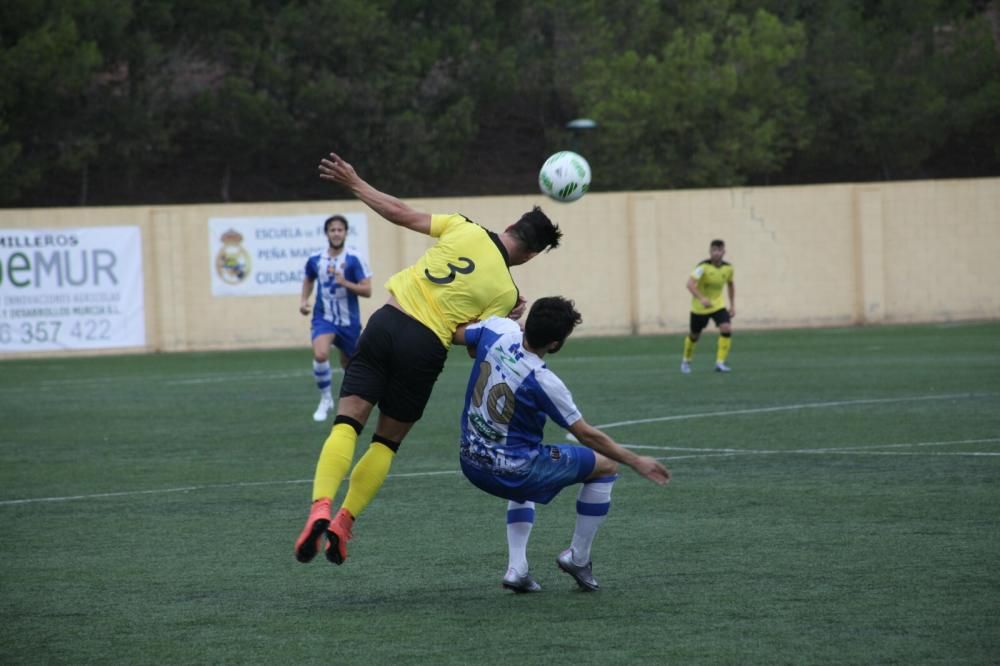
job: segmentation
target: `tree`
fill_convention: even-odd
[[[816,137],[789,161],[785,179],[802,182],[915,178],[949,174],[996,173],[1000,151],[1000,101],[997,96],[1000,59],[984,13],[970,10],[968,4],[934,0],[877,3],[856,1],[826,0],[810,4],[809,30],[810,114],[816,125]],[[975,168],[963,169],[961,165],[970,150],[980,158]],[[952,164],[939,172],[931,164]]]
[[[78,173],[95,154],[101,137],[87,124],[85,116],[76,111],[84,104],[94,74],[103,61],[94,41],[81,35],[76,18],[62,7],[50,13],[29,0],[11,0],[0,9],[0,99],[0,184],[0,202],[17,201],[25,191],[37,186],[54,172],[64,174]],[[77,193],[85,200],[85,186],[81,186]]]
[[[709,187],[740,184],[989,175],[1000,174],[1000,38],[988,19],[1000,24],[1000,0],[540,0],[426,2],[422,0],[231,0],[8,0],[0,5],[0,205],[52,205],[305,199],[329,196],[330,190],[316,178],[315,163],[330,149],[342,150],[374,183],[404,197],[532,192],[538,167],[550,151],[568,147],[567,120],[592,117],[601,125],[580,146],[596,171],[595,189]]]
[[[691,11],[663,21],[662,26],[677,25],[663,35],[661,44],[647,52],[628,50],[617,57],[602,53],[588,60],[584,76],[577,90],[582,107],[602,124],[592,143],[596,171],[603,174],[605,188],[636,188],[736,185],[751,177],[780,171],[788,154],[808,141],[809,127],[805,114],[806,94],[797,80],[798,66],[805,54],[805,31],[799,22],[784,23],[763,9],[748,15],[734,11],[729,1],[704,2],[699,11]]]

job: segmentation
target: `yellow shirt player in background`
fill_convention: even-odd
[[[325,535],[327,559],[336,564],[344,563],[354,521],[378,493],[402,441],[416,421],[420,419],[445,362],[457,326],[493,316],[520,316],[525,304],[509,272],[509,267],[527,262],[543,250],[557,248],[562,233],[537,206],[498,235],[457,214],[433,215],[415,210],[398,199],[375,189],[358,175],[351,165],[333,153],[319,164],[320,178],[341,184],[388,222],[439,239],[415,264],[393,275],[385,285],[390,294],[386,304],[370,317],[346,368],[333,428],[325,442],[315,469],[311,509],[305,526],[293,547],[297,561],[309,562],[316,556]],[[380,411],[370,446],[351,471],[348,490],[337,514],[331,518],[333,498],[352,464],[357,439],[376,404]]]
[[[699,263],[692,272],[687,282],[687,289],[692,295],[689,335],[685,337],[681,370],[685,375],[691,372],[691,363],[697,341],[711,319],[715,322],[720,332],[717,350],[715,370],[719,372],[730,372],[730,368],[725,364],[731,347],[731,319],[735,317],[735,290],[733,278],[734,269],[728,262],[722,261],[726,251],[724,241],[717,239],[710,242],[710,258]],[[730,309],[726,309],[722,294],[724,285],[727,289]]]

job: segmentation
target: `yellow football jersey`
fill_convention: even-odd
[[[451,345],[453,335],[458,325],[495,316],[506,317],[517,303],[518,289],[509,272],[507,253],[496,234],[488,231],[459,214],[432,215],[430,235],[439,239],[416,263],[392,276],[385,285],[406,312],[432,330],[446,347]]]
[[[727,262],[723,261],[717,268],[711,261],[706,259],[697,265],[690,275],[697,280],[697,288],[700,293],[711,301],[711,305],[706,309],[697,298],[692,297],[691,311],[696,314],[710,314],[726,307],[723,297],[723,287],[733,281],[734,268]]]

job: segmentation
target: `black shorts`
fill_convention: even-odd
[[[711,313],[705,314],[698,314],[691,311],[690,318],[690,331],[695,334],[699,333],[707,327],[709,320],[714,320],[716,326],[720,326],[731,321],[727,308],[722,308]]]
[[[374,313],[367,323],[358,342],[357,349],[346,369],[339,396],[357,396],[379,407],[382,414],[402,422],[414,422],[420,419],[431,394],[434,385],[443,368],[448,352],[434,332],[395,307],[385,305]]]

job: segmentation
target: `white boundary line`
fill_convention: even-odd
[[[293,380],[306,382],[304,386],[312,386],[313,376],[307,369],[281,372],[250,371],[235,373],[181,377],[146,376],[136,377],[106,377],[51,379],[42,380],[38,385],[43,389],[60,389],[64,388],[77,389],[83,387],[104,387],[129,381],[136,382],[153,382],[167,386],[183,386],[225,383],[246,383],[282,380]],[[19,386],[0,386],[0,394],[9,393],[23,393],[25,389]],[[343,374],[343,368],[331,368],[331,374]]]
[[[248,370],[230,373],[170,376],[116,376],[43,379],[38,383],[41,388],[73,388],[92,385],[103,386],[131,382],[153,382],[166,385],[187,385],[232,382],[265,381],[292,379],[312,379],[312,373],[309,368],[280,371]],[[0,386],[0,392],[23,392],[24,388],[20,386]],[[343,374],[343,368],[331,368],[331,374]]]
[[[719,416],[724,416],[767,413],[805,409],[827,408],[845,406],[938,400],[945,400],[976,397],[985,397],[993,394],[960,393],[929,396],[918,396],[895,398],[873,399],[861,399],[837,401],[808,403],[736,410],[707,412],[613,422],[594,426],[603,429],[629,425],[682,420]]]
[[[224,484],[211,484],[160,489],[126,491],[69,496],[30,498],[0,501],[0,506],[9,506],[48,502],[57,502],[90,499],[136,496],[142,495],[179,493],[215,489],[220,489],[312,483],[312,479],[301,479],[299,480],[242,482]],[[458,474],[459,470],[440,471],[390,474],[388,478],[402,478]]]
[[[730,457],[742,455],[773,455],[780,454],[803,455],[834,455],[838,454],[855,455],[896,455],[905,456],[920,455],[943,456],[976,456],[987,457],[1000,456],[1000,452],[933,452],[887,451],[883,449],[916,448],[1000,442],[1000,437],[989,438],[941,441],[867,445],[861,446],[763,450],[757,449],[718,449],[641,445],[626,444],[631,449],[662,451],[700,452],[689,455],[660,457],[659,460],[675,460],[708,457]]]
[[[665,451],[688,451],[690,455],[661,457],[662,461],[712,457],[729,457],[741,455],[806,454],[826,454],[851,453],[863,455],[919,455],[913,452],[896,452],[880,451],[875,449],[936,446],[977,443],[998,442],[1000,438],[895,444],[833,448],[777,450],[717,449],[639,445],[625,445],[630,448]],[[810,403],[759,408],[678,415],[616,422],[597,426],[603,429],[628,425],[718,416],[766,413],[803,409],[913,401],[938,400],[974,397],[984,394],[965,393],[934,396],[920,396],[897,398],[853,400]],[[84,495],[0,500],[0,506],[7,506],[103,498],[191,492],[200,490],[309,483],[309,480],[286,480],[202,485],[150,490],[125,491]],[[390,474],[388,478],[410,478],[454,474],[459,470],[444,470],[440,471]],[[921,455],[999,456],[998,452],[949,452],[945,453],[925,453]],[[200,381],[196,378],[189,380],[180,380],[186,383]],[[575,439],[569,433],[566,439]],[[208,376],[207,381],[215,381]]]
[[[164,385],[185,385],[215,383],[227,383],[242,380],[256,381],[282,379],[295,379],[312,378],[312,372],[290,371],[281,373],[257,374],[241,374],[213,375],[183,379],[163,380]],[[344,370],[340,368],[331,368],[331,374],[343,374]]]
[[[881,449],[894,448],[908,448],[1000,442],[1000,437],[990,438],[859,446],[832,448],[773,450],[706,449],[679,447],[639,445],[630,444],[624,445],[631,449],[700,452],[687,455],[659,457],[660,460],[678,460],[747,455],[805,454],[890,455],[910,456],[917,455],[946,456],[970,456],[987,457],[1000,456],[1000,452],[933,452],[887,451]],[[296,480],[245,482],[225,484],[213,484],[149,490],[127,491],[56,497],[30,498],[0,501],[0,506],[9,506],[93,499],[190,492],[204,490],[299,484],[311,483],[311,479]],[[460,470],[441,470],[436,471],[390,474],[388,478],[415,478],[458,474]]]

